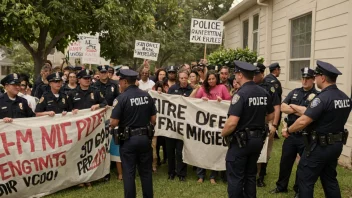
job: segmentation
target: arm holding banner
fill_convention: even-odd
[[[221,136],[224,137],[228,136],[229,135],[235,130],[237,125],[240,118],[240,117],[232,115],[230,115],[230,117],[226,120],[223,130],[222,128]]]

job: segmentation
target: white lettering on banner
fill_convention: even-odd
[[[134,58],[139,58],[151,60],[157,61],[160,45],[159,43],[154,43],[146,41],[141,41],[137,40],[135,41]]]
[[[223,30],[223,21],[212,20],[198,19],[193,18],[192,21],[191,25],[190,38],[190,42],[194,43],[215,44],[222,44]]]
[[[260,106],[267,105],[267,97],[253,97],[249,98],[249,106]]]
[[[335,108],[335,109],[340,108],[346,108],[350,107],[350,99],[345,99],[347,100],[334,100]]]
[[[148,104],[148,98],[146,95],[145,97],[133,98],[130,99],[131,105],[132,106],[136,105],[137,106],[141,105]]]
[[[163,136],[183,140],[184,144],[183,151],[183,159],[185,163],[202,168],[214,170],[225,170],[225,157],[228,149],[227,144],[223,137],[221,135],[221,131],[224,127],[227,117],[227,113],[230,105],[230,101],[224,101],[220,102],[214,101],[208,101],[205,106],[205,102],[200,99],[195,99],[183,97],[178,95],[160,94],[155,91],[149,91],[149,94],[154,98],[156,107],[158,111],[157,118],[157,122],[155,128],[155,136]],[[267,162],[267,140],[258,161],[260,163]],[[265,103],[267,99],[263,98],[264,99],[256,99],[255,103]]]
[[[95,111],[87,110],[81,110],[78,114],[74,115],[70,113],[65,116],[57,115],[53,117],[45,116],[44,117],[15,119],[11,125],[0,121],[0,197],[41,197],[83,182],[95,181],[103,177],[110,172],[110,159],[109,150],[110,146],[109,135],[105,128],[105,122],[111,114],[111,108],[107,109],[103,108]]]

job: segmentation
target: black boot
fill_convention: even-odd
[[[264,178],[258,178],[257,181],[257,187],[265,187],[266,185],[264,182]]]

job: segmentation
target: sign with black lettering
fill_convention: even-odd
[[[208,169],[221,171],[222,170],[226,170],[225,163],[225,158],[228,147],[225,140],[221,135],[221,131],[224,127],[227,117],[227,113],[230,105],[230,101],[224,101],[220,102],[214,101],[204,101],[200,99],[189,98],[178,95],[160,94],[155,91],[149,91],[149,93],[155,100],[155,104],[158,111],[157,116],[157,120],[155,128],[155,135],[183,140],[184,144],[183,151],[183,161],[188,164],[198,167]],[[267,144],[266,142],[263,148],[261,155],[257,162],[266,162]]]
[[[198,19],[192,18],[190,36],[190,42],[194,43],[215,44],[222,44],[223,30],[223,21],[213,20]]]
[[[159,51],[160,47],[160,43],[156,43],[145,41],[141,41],[137,40],[135,41],[134,58],[139,58],[146,59],[150,60],[157,61]]]

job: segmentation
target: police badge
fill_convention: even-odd
[[[307,100],[309,101],[313,100],[316,95],[317,94],[312,93],[308,96]]]
[[[275,93],[275,89],[276,88],[272,87],[270,89],[271,92]]]
[[[232,99],[231,104],[235,104],[239,101],[240,97],[238,94],[235,94]]]
[[[114,87],[111,87],[111,92],[114,92]]]
[[[62,98],[62,103],[65,104],[65,98]]]
[[[91,99],[94,100],[94,93],[91,93]]]
[[[314,100],[312,100],[311,104],[310,102],[310,108],[313,108],[317,106],[321,103],[321,100],[318,98],[314,98]]]
[[[22,111],[23,110],[23,106],[22,103],[19,103],[19,107]]]

